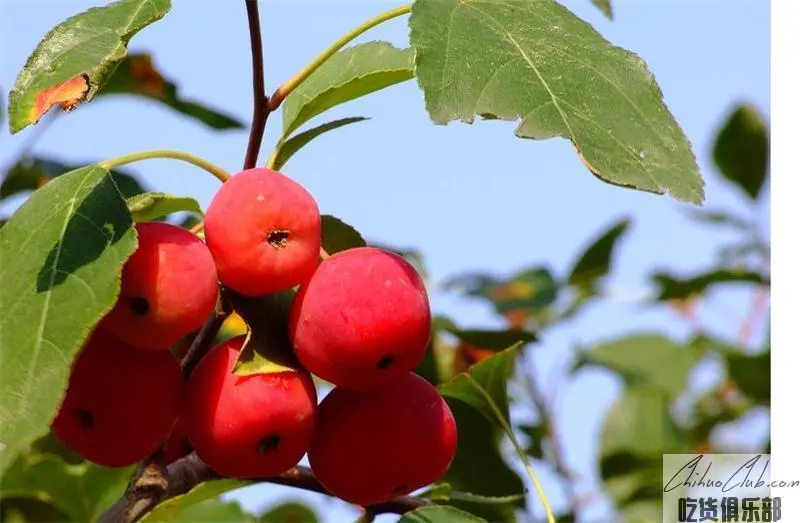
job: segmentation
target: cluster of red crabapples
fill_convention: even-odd
[[[413,372],[423,358],[431,333],[430,305],[423,281],[406,259],[382,249],[362,247],[345,250],[321,260],[321,217],[315,200],[306,189],[278,172],[258,167],[238,173],[225,182],[211,201],[204,220],[204,241],[187,229],[161,222],[137,223],[139,247],[123,267],[120,297],[86,342],[73,366],[66,395],[52,428],[65,444],[90,461],[109,467],[131,466],[164,446],[168,464],[193,451],[209,466],[223,476],[239,478],[268,478],[294,467],[306,453],[317,478],[332,494],[353,504],[368,505],[409,493],[440,479],[452,461],[456,446],[456,426],[452,413],[435,387]],[[215,309],[220,283],[241,296],[257,297],[295,289],[287,329],[297,365],[244,375],[233,372],[247,336],[235,337],[214,347],[202,358],[186,382],[170,346],[199,329]],[[335,386],[319,404],[312,374]]]

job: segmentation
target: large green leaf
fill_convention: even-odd
[[[317,523],[318,519],[317,514],[311,508],[304,504],[296,502],[286,502],[271,508],[258,518],[258,523]]]
[[[71,362],[97,321],[111,309],[118,294],[122,266],[136,247],[136,237],[127,208],[107,170],[92,165],[58,177],[33,194],[0,230],[0,368],[0,447],[3,455],[22,444],[44,434],[62,398],[67,382]]]
[[[322,215],[322,246],[328,254],[333,254],[345,250],[365,246],[366,242],[358,231],[335,216],[327,215]]]
[[[724,178],[736,185],[751,198],[757,199],[767,177],[769,158],[769,136],[768,125],[757,108],[749,104],[737,106],[728,117],[717,135],[713,149],[714,160]]]
[[[68,19],[54,27],[40,42],[20,72],[9,97],[9,121],[12,134],[34,123],[54,105],[59,104],[68,109],[78,102],[91,100],[108,80],[127,53],[127,45],[132,36],[150,24],[162,18],[171,8],[171,0],[122,0],[103,6],[89,9]]]
[[[256,518],[245,512],[238,502],[232,501],[225,502],[217,498],[212,498],[187,507],[180,512],[180,513],[173,521],[177,523],[203,523],[207,522],[222,523],[256,523]]]
[[[448,403],[455,417],[458,430],[457,452],[443,480],[447,482],[456,490],[487,496],[517,496],[525,492],[522,481],[515,471],[511,469],[501,454],[502,431],[492,422],[471,406],[459,400],[451,399]],[[521,500],[515,504],[491,505],[477,504],[459,500],[450,500],[449,504],[462,508],[495,522],[516,522],[514,515],[515,505],[523,506],[525,500]]]
[[[279,171],[294,154],[311,141],[321,135],[335,129],[354,123],[366,120],[369,118],[361,117],[349,117],[331,121],[295,135],[288,139],[279,141],[268,163],[269,168]]]
[[[599,344],[583,352],[576,364],[576,369],[586,365],[599,365],[620,373],[629,384],[649,386],[660,390],[671,398],[677,397],[685,388],[689,373],[701,357],[701,352],[690,346],[683,346],[660,334],[645,333],[627,336],[623,338]]]
[[[652,275],[654,282],[661,288],[656,301],[679,300],[687,299],[704,293],[711,287],[719,284],[748,283],[769,285],[769,280],[759,273],[743,270],[716,269],[688,278],[680,278],[661,272],[657,272]]]
[[[609,272],[613,255],[619,240],[629,228],[631,222],[627,219],[623,219],[612,226],[587,247],[575,263],[569,274],[567,282],[572,285],[591,288],[599,278],[606,276]]]
[[[119,65],[97,96],[117,94],[138,96],[157,101],[173,109],[182,114],[198,121],[213,129],[222,130],[244,128],[243,123],[231,116],[205,106],[193,101],[185,100],[179,96],[177,86],[163,75],[153,64],[152,57],[148,54],[137,53],[127,56]]]
[[[198,511],[191,509],[207,501],[207,508],[216,505],[217,498],[222,494],[249,485],[250,481],[234,479],[224,479],[200,483],[186,493],[166,500],[161,503],[153,510],[145,515],[140,521],[150,523],[175,522],[182,521],[188,523],[197,519],[191,519],[192,515],[197,516]]]
[[[104,507],[104,500],[121,496],[127,486],[127,480],[132,472],[132,468],[105,468],[87,462],[71,465],[54,455],[22,453],[4,473],[0,482],[0,496],[4,499],[19,497],[36,499],[54,504],[73,521],[93,521]]]
[[[68,165],[56,160],[43,157],[22,158],[12,165],[5,174],[3,181],[0,185],[0,200],[4,199],[19,193],[33,191],[56,177],[79,168],[78,165],[87,165],[93,162],[81,162],[77,165]],[[111,176],[124,197],[130,197],[145,191],[144,187],[127,171],[111,170]]]
[[[661,194],[668,192],[675,198],[699,204],[704,200],[704,185],[691,145],[664,103],[660,89],[643,60],[633,53],[612,45],[590,26],[554,0],[417,0],[413,5],[410,21],[410,41],[416,52],[416,76],[425,96],[426,107],[433,122],[442,124],[455,120],[472,123],[478,115],[493,119],[520,120],[515,134],[521,138],[542,139],[561,137],[569,139],[590,171],[605,182]]]
[[[160,192],[147,192],[129,198],[126,203],[134,221],[139,222],[151,221],[177,212],[191,212],[202,216],[203,212],[199,204],[194,198],[174,195]]]
[[[601,455],[606,456],[621,453],[644,457],[658,456],[660,459],[661,454],[680,451],[683,444],[682,433],[670,414],[667,396],[658,388],[643,386],[632,386],[616,401],[606,417],[601,438]]]
[[[454,507],[442,506],[424,506],[403,514],[398,521],[398,523],[487,523],[487,520]]]
[[[549,509],[549,505],[523,446],[519,442],[510,424],[507,384],[513,372],[516,357],[522,344],[519,343],[473,365],[465,372],[436,387],[444,397],[465,403],[479,412],[503,431],[510,440],[530,479],[537,489],[543,504]],[[479,491],[472,491],[478,494],[485,494]]]
[[[504,429],[509,429],[509,421],[507,387],[507,382],[514,370],[515,360],[521,344],[517,344],[474,365],[467,372],[459,374],[437,387],[443,396],[463,401],[479,411],[492,422],[497,424]]]
[[[285,139],[306,122],[330,108],[413,78],[413,56],[410,49],[399,49],[386,42],[369,42],[352,46],[335,54],[325,62],[289,95],[283,103],[283,135]]]

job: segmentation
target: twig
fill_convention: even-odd
[[[247,12],[251,46],[253,81],[253,114],[251,127],[243,169],[249,169],[255,167],[262,142],[268,116],[270,112],[268,99],[265,93],[265,88],[262,45],[258,5],[257,0],[245,0]]]
[[[103,523],[119,522],[130,523],[137,521],[154,508],[159,502],[184,494],[200,483],[222,478],[203,462],[194,452],[187,456],[170,464],[166,471],[167,487],[159,492],[152,490],[131,490],[103,514],[99,521]],[[298,488],[327,495],[331,495],[322,485],[309,468],[298,466],[278,476],[255,480],[256,483],[268,483]],[[370,506],[366,510],[373,514],[394,513],[401,514],[432,503],[427,499],[402,496],[380,504]]]
[[[565,452],[558,435],[552,411],[545,396],[540,389],[533,373],[533,365],[528,361],[527,352],[522,352],[523,376],[534,404],[538,411],[551,445],[552,453],[552,464],[556,470],[563,478],[572,513],[576,513],[581,504],[581,498],[574,484],[574,473],[566,464]]]
[[[215,310],[205,323],[200,330],[182,359],[181,366],[185,377],[188,378],[196,366],[203,357],[211,348],[222,325],[226,319],[232,312],[232,308],[227,296],[224,288],[220,288],[220,293]]]
[[[770,293],[770,287],[766,286],[762,286],[758,290],[753,300],[748,314],[740,326],[739,335],[739,343],[742,348],[747,347],[754,331],[766,308],[769,303]]]
[[[163,464],[164,449],[160,449],[141,465],[130,482],[123,497],[103,514],[98,518],[98,523],[113,523],[137,521],[148,512],[168,494],[170,483],[167,477],[167,470]]]

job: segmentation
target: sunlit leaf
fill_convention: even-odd
[[[288,95],[283,104],[283,138],[287,138],[297,129],[312,118],[331,108],[382,89],[408,80],[413,77],[413,57],[410,49],[399,49],[387,42],[369,42],[352,46],[336,53],[323,64],[292,92]]]
[[[65,392],[71,362],[96,323],[113,306],[119,291],[121,268],[136,246],[136,236],[129,213],[108,171],[93,165],[60,176],[31,195],[0,231],[0,329],[3,339],[0,348],[0,442],[5,448],[1,455],[44,434]]]
[[[699,360],[702,354],[690,346],[683,346],[660,334],[645,333],[630,335],[619,339],[598,344],[582,352],[574,368],[580,368],[586,365],[599,365],[620,373],[630,385],[642,385],[659,389],[672,398],[677,396],[685,389],[689,373]]]
[[[570,140],[590,172],[608,183],[661,194],[667,192],[676,199],[700,204],[704,198],[704,184],[690,143],[663,101],[662,93],[647,65],[639,56],[609,43],[596,30],[555,0],[417,0],[413,4],[410,22],[410,42],[415,51],[415,75],[423,91],[428,114],[435,123],[442,124],[456,120],[472,124],[477,116],[517,121],[516,135],[523,138],[540,139],[562,137]]]

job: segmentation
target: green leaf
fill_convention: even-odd
[[[4,498],[2,505],[2,513],[0,513],[0,520],[4,523],[61,523],[70,519],[67,515],[62,512],[54,505],[50,503],[31,498],[18,497],[20,498]]]
[[[74,165],[68,165],[56,160],[40,157],[23,158],[11,166],[5,174],[3,181],[0,185],[0,201],[21,192],[33,191],[53,179],[65,173],[78,169],[80,165],[87,165],[94,162],[84,162]],[[146,191],[142,185],[130,174],[124,171],[112,170],[110,175],[125,198],[130,197]]]
[[[448,482],[454,489],[489,496],[515,496],[525,493],[522,481],[515,471],[511,469],[501,454],[500,448],[502,432],[496,423],[468,404],[456,399],[449,399],[448,403],[456,419],[458,440],[456,454],[443,480]],[[514,507],[507,505],[481,505],[453,500],[449,503],[496,522],[515,522]],[[524,507],[524,499],[516,505]]]
[[[322,215],[322,245],[326,252],[331,255],[337,252],[349,249],[366,246],[366,242],[358,231],[335,216],[327,215]]]
[[[469,296],[480,297],[491,301],[500,314],[506,314],[521,310],[526,310],[532,313],[540,312],[553,304],[556,300],[558,292],[558,285],[549,270],[543,267],[536,267],[523,271],[511,278],[504,280],[482,274],[470,274],[455,278],[445,283],[444,287],[448,290],[460,290]]]
[[[4,454],[46,432],[66,388],[71,362],[94,326],[112,307],[119,292],[121,268],[138,244],[130,215],[108,171],[93,164],[59,177],[32,194],[0,231],[0,324],[3,340],[0,347],[0,448]]]
[[[487,523],[487,520],[454,507],[442,506],[424,506],[403,514],[398,521],[398,523]]]
[[[195,521],[215,521],[211,520],[193,519],[199,517],[198,511],[191,509],[196,506],[202,506],[203,502],[210,502],[205,507],[210,508],[219,503],[216,498],[222,494],[247,486],[252,483],[246,480],[230,479],[223,479],[200,483],[184,494],[165,500],[156,506],[154,510],[148,513],[140,520],[144,523],[178,522],[182,521],[188,523]],[[235,519],[226,521],[240,521]]]
[[[283,103],[283,138],[288,137],[295,130],[315,116],[333,107],[399,83],[409,80],[413,77],[413,56],[410,49],[399,49],[386,42],[370,42],[352,46],[336,53],[324,63],[291,93],[287,97]]]
[[[677,397],[685,388],[689,373],[700,359],[701,352],[690,347],[683,346],[660,334],[643,333],[627,336],[623,338],[599,344],[581,354],[575,366],[576,369],[588,365],[599,365],[620,373],[630,385],[641,385],[656,388],[671,398]]]
[[[216,522],[221,523],[255,523],[256,519],[251,515],[245,512],[237,502],[233,501],[224,502],[217,498],[205,500],[193,505],[186,507],[174,521],[186,523]]]
[[[601,455],[606,456],[618,453],[622,453],[645,457],[657,456],[660,460],[661,454],[680,451],[683,443],[682,433],[670,414],[667,396],[658,388],[642,386],[632,386],[615,402],[606,417],[601,438]]]
[[[127,199],[127,205],[135,222],[144,222],[151,221],[178,212],[191,212],[202,216],[203,212],[198,202],[193,198],[180,196],[159,192],[147,192]]]
[[[288,332],[289,314],[295,292],[290,290],[259,297],[247,297],[231,291],[227,293],[235,311],[239,314],[248,326],[247,338],[234,366],[234,373],[239,376],[245,376],[273,372],[282,372],[298,368],[299,364],[294,354]]]
[[[653,280],[661,289],[655,301],[683,300],[700,295],[707,291],[710,287],[721,284],[736,283],[751,283],[765,285],[769,285],[769,280],[759,273],[744,270],[717,269],[689,278],[681,279],[662,272],[657,272],[652,275]]]
[[[19,74],[9,97],[9,115],[11,134],[16,133],[31,124],[35,124],[53,105],[60,104],[68,109],[83,101],[90,101],[108,80],[127,53],[127,45],[132,36],[147,26],[165,16],[172,6],[170,0],[122,0],[103,6],[89,9],[68,19],[54,27],[39,43]]]
[[[623,219],[612,226],[591,244],[586,249],[575,263],[569,274],[567,281],[570,285],[592,288],[597,280],[607,275],[610,269],[612,258],[619,240],[627,231],[630,225],[630,220]]]
[[[747,220],[723,210],[690,209],[688,214],[693,220],[710,225],[714,225],[727,226],[737,230],[746,231],[751,231],[755,226]]]
[[[514,370],[515,358],[519,351],[521,344],[519,343],[472,366],[468,372],[457,375],[449,381],[438,386],[438,390],[443,396],[463,401],[479,411],[488,419],[505,429],[509,427],[507,383]]]
[[[50,455],[22,453],[5,472],[0,483],[0,496],[4,499],[19,497],[34,498],[54,504],[61,511],[70,517],[70,521],[93,521],[103,508],[103,501],[108,498],[121,496],[125,490],[128,479],[133,471],[132,467],[122,468],[105,468],[86,462],[75,465],[68,464],[58,457]]]
[[[183,99],[178,94],[177,86],[171,81],[165,78],[162,74],[153,64],[152,57],[148,54],[137,53],[129,55],[120,63],[107,83],[97,95],[133,95],[157,101],[213,129],[219,130],[240,129],[244,127],[243,123],[229,115],[207,107],[196,102]]]
[[[660,89],[644,61],[633,53],[612,45],[590,26],[554,0],[505,1],[501,0],[418,0],[413,4],[410,22],[410,41],[416,52],[415,71],[431,120],[440,125],[456,119],[471,124],[477,116],[519,121],[516,131],[518,137],[535,139],[568,138],[574,145],[582,161],[594,175],[609,183],[661,194],[668,192],[677,199],[700,204],[704,198],[704,185],[691,145],[664,103]]]
[[[767,351],[756,355],[750,355],[738,353],[731,353],[726,356],[729,376],[744,394],[760,402],[769,401],[771,396],[771,352]]]
[[[610,0],[592,0],[592,3],[600,10],[601,10],[606,17],[613,20],[613,11],[612,6]]]
[[[509,405],[507,391],[507,383],[513,372],[515,359],[519,353],[520,343],[473,365],[465,372],[436,387],[444,397],[464,402],[478,411],[488,420],[503,430],[510,440],[524,466],[529,477],[533,484],[539,487],[539,481],[527,457],[525,450],[519,442],[511,426],[509,416]],[[543,505],[550,506],[543,494],[541,498]]]
[[[354,123],[370,119],[365,117],[349,117],[328,122],[303,132],[297,134],[286,140],[279,141],[270,161],[269,167],[275,170],[279,171],[293,155],[311,141],[321,135],[335,129]]]
[[[723,177],[738,187],[752,199],[757,199],[767,177],[769,158],[769,132],[767,123],[756,107],[750,104],[744,104],[735,108],[724,123],[717,136],[713,148],[713,158]]]
[[[452,321],[445,317],[439,316],[434,319],[434,327],[448,332],[463,342],[477,348],[501,351],[516,343],[528,344],[537,340],[536,334],[527,330],[519,329],[484,330],[478,329],[461,329],[455,325]]]
[[[452,486],[447,482],[434,484],[428,491],[422,493],[417,497],[422,497],[440,502],[455,501],[463,501],[478,504],[495,505],[515,504],[525,499],[524,494],[518,494],[502,496],[487,496],[453,490]]]
[[[317,523],[319,520],[315,512],[309,506],[296,502],[286,502],[272,508],[258,518],[258,523]]]

